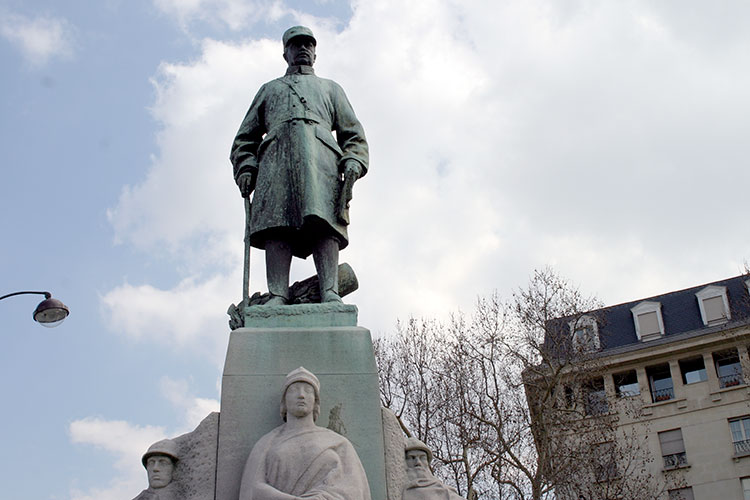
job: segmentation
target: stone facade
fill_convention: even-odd
[[[599,403],[586,410],[588,417],[609,416],[614,418],[621,435],[637,435],[645,445],[651,460],[644,464],[664,490],[660,498],[709,499],[750,499],[750,379],[750,278],[746,275],[590,312],[588,326],[599,338],[588,344],[600,368],[590,376],[595,383],[576,387],[576,391],[592,391]],[[569,335],[573,344],[581,338],[580,321],[565,318],[560,320],[566,327],[557,330],[560,335]],[[626,406],[637,411],[628,413],[621,410]],[[578,500],[577,492],[571,492],[571,498]]]

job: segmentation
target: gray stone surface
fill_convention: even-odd
[[[407,481],[406,465],[404,458],[405,440],[403,432],[395,416],[392,411],[386,408],[382,408],[382,415],[384,442],[384,451],[387,491],[387,500],[401,500],[402,492]]]
[[[366,471],[372,498],[376,500],[385,500],[385,477],[383,439],[377,375],[370,334],[366,328],[351,327],[243,328],[231,332],[222,382],[221,409],[221,424],[219,430],[217,486],[217,500],[238,500],[242,472],[253,445],[263,436],[279,425],[279,398],[287,373],[301,365],[318,375],[321,386],[321,410],[318,425],[324,427],[332,426],[341,431],[354,447]],[[281,306],[283,310],[295,306]]]
[[[320,407],[320,383],[315,375],[303,367],[299,367],[288,374],[281,392],[279,421],[283,423],[265,435],[254,445],[244,468],[241,483],[240,500],[289,500],[297,498],[310,498],[352,500],[371,500],[367,477],[355,450],[346,438],[334,431],[316,425]]]
[[[182,498],[181,487],[178,481],[174,481],[176,468],[179,462],[179,455],[177,443],[170,439],[164,439],[151,445],[141,460],[147,472],[148,482],[148,488],[142,491],[134,500],[176,500]]]
[[[218,438],[219,412],[212,412],[198,425],[194,431],[181,435],[173,439],[160,441],[151,446],[143,458],[144,465],[150,454],[157,453],[165,453],[177,458],[175,464],[171,482],[168,486],[157,489],[150,487],[137,496],[135,500],[213,500],[216,472],[216,459]]]
[[[405,457],[407,476],[407,481],[402,492],[402,500],[466,500],[459,496],[455,489],[446,485],[433,475],[431,468],[432,452],[423,442],[415,438],[411,437],[406,439],[405,446]]]
[[[176,483],[171,483],[165,487],[157,489],[150,487],[144,490],[132,500],[183,500],[183,497]]]
[[[180,461],[176,478],[180,482],[183,496],[181,500],[202,500],[213,499],[216,471],[216,456],[218,439],[219,421],[220,417],[218,412],[211,412],[199,425],[194,431],[175,438],[180,454]]]

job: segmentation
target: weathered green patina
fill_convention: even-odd
[[[363,130],[342,88],[335,82],[315,76],[311,66],[291,66],[286,75],[263,85],[254,100],[237,134],[231,156],[235,169],[235,179],[247,172],[257,175],[251,223],[251,242],[254,247],[264,248],[269,229],[293,229],[291,240],[293,255],[304,258],[310,255],[318,231],[323,230],[317,224],[324,222],[335,234],[342,249],[348,244],[347,229],[336,218],[335,209],[338,203],[340,184],[340,174],[347,159],[357,161],[365,173],[368,159],[368,149]],[[336,130],[336,140],[331,134]]]
[[[234,167],[234,177],[244,197],[255,191],[250,226],[250,245],[266,250],[266,265],[271,304],[289,303],[288,275],[292,255],[303,258],[313,254],[320,283],[322,301],[340,301],[335,274],[338,262],[338,251],[348,245],[347,226],[348,222],[347,203],[351,196],[351,184],[367,172],[369,154],[365,134],[342,88],[333,81],[317,77],[312,68],[315,58],[316,39],[308,28],[298,26],[289,29],[284,35],[284,57],[289,66],[285,75],[263,85],[253,100],[234,141],[230,157]]]

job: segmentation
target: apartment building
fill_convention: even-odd
[[[596,354],[599,368],[575,388],[582,396],[584,418],[616,414],[625,402],[639,410],[633,414],[617,416],[618,426],[632,430],[641,435],[647,451],[654,458],[648,464],[651,476],[664,485],[663,500],[750,500],[750,344],[750,276],[745,275],[604,308],[566,321],[564,331],[573,346]]]

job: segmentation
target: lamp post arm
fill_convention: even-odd
[[[14,296],[18,295],[27,294],[35,294],[44,295],[46,299],[47,299],[51,298],[51,294],[50,292],[42,291],[18,291],[20,292],[16,292],[5,295],[0,297],[0,300]]]
[[[33,294],[44,295],[45,299],[38,304],[33,314],[34,320],[46,327],[53,327],[59,325],[69,314],[69,308],[58,299],[52,298],[52,293],[45,291],[20,291],[0,296],[0,301],[13,296],[27,294]]]

